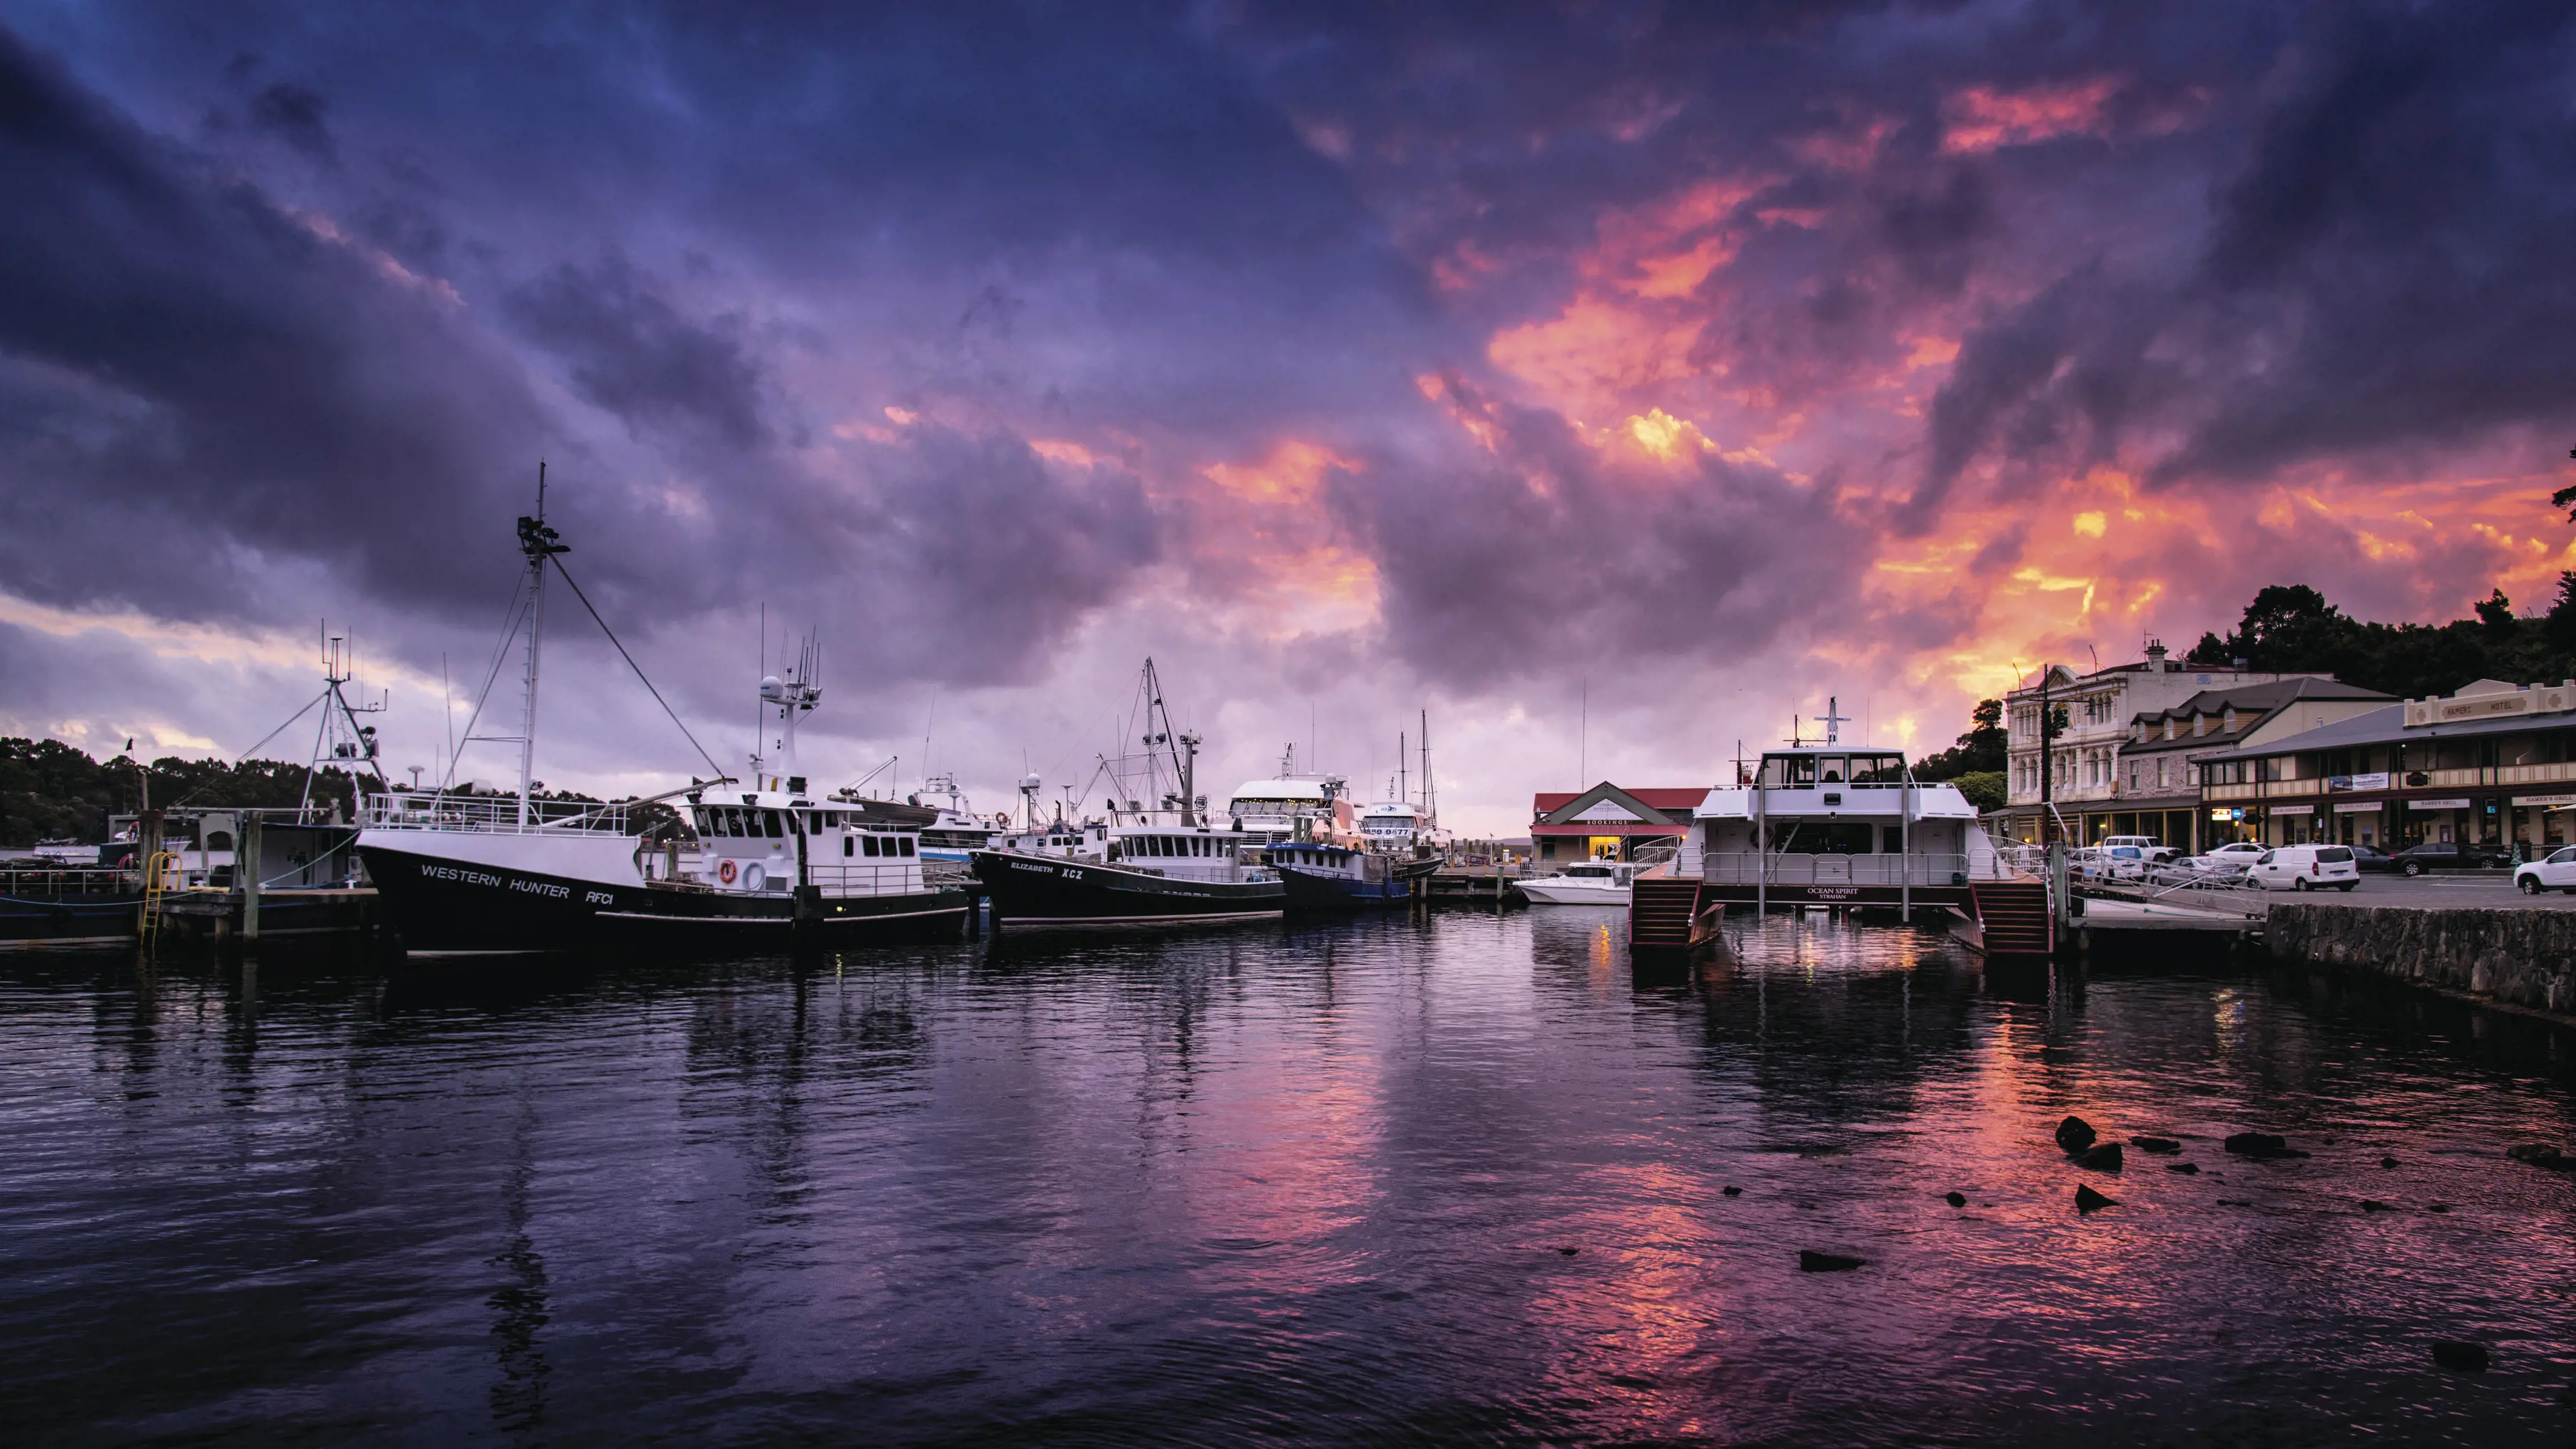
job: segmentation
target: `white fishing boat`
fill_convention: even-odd
[[[1633,879],[1649,867],[1644,865],[1606,862],[1572,865],[1554,874],[1519,881],[1517,888],[1530,903],[1548,905],[1626,906],[1631,903]]]

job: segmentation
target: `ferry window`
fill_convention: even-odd
[[[774,810],[762,812],[767,836],[771,838],[780,838],[783,834],[782,824],[778,812]]]
[[[907,836],[899,839],[900,853],[903,857],[911,858],[916,856],[915,841],[913,837]]]
[[[845,858],[855,855],[855,845],[856,837],[845,835],[842,839]]]
[[[744,837],[747,833],[744,811],[737,809],[730,809],[725,812],[727,833],[733,837]]]
[[[1822,770],[1822,781],[1828,783],[1841,783],[1845,781],[1847,769],[1846,760],[1840,757],[1828,757],[1819,760]]]
[[[880,844],[878,838],[872,835],[861,836],[863,854],[868,857],[877,857],[880,853]]]

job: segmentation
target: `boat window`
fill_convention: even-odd
[[[1821,780],[1826,783],[1843,783],[1847,776],[1847,760],[1842,757],[1823,757],[1818,762],[1821,768]]]
[[[1762,771],[1762,783],[1773,788],[1812,786],[1816,783],[1816,760],[1814,756],[1776,756],[1765,758]]]
[[[899,839],[900,853],[903,857],[910,858],[916,856],[916,843],[913,837],[907,836]]]
[[[1850,855],[1871,853],[1877,827],[1866,823],[1840,822],[1803,821],[1775,822],[1772,827],[1774,850],[1786,854],[1825,854]]]
[[[746,835],[745,812],[739,809],[729,809],[724,812],[726,817],[726,833],[732,837],[742,837]]]
[[[861,836],[863,843],[863,854],[868,857],[877,857],[881,854],[879,838],[873,835]]]
[[[762,812],[766,835],[772,838],[780,838],[783,833],[779,813],[773,809]]]
[[[842,839],[845,857],[852,857],[855,853],[855,843],[856,837],[845,835]]]

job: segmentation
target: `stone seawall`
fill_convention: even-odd
[[[2576,1014],[2576,911],[2447,909],[2279,904],[2269,910],[2265,932],[2267,946],[2276,956],[2334,966],[2469,994],[2508,1004],[2563,1014]]]

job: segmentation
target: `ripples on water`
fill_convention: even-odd
[[[1017,939],[789,962],[546,970],[271,962],[259,969],[57,961],[0,964],[0,1315],[10,1436],[51,1442],[681,1440],[2063,1442],[2340,1442],[2366,1426],[2395,1441],[2565,1442],[2576,1184],[2503,1159],[2506,1144],[2569,1140],[2570,1034],[2421,995],[2193,964],[1995,980],[1934,934],[1779,915],[1693,974],[1639,979],[1611,914],[1576,908],[1106,943]],[[2186,1137],[2190,1177],[2134,1151],[2119,1177],[2073,1171],[2049,1140],[2068,1111],[2105,1130]],[[2262,1165],[2225,1158],[2217,1138],[2250,1127],[2286,1133],[2311,1159]],[[2434,1337],[2492,1343],[2496,1370],[2468,1378],[2429,1365]],[[1856,1273],[1799,1274],[1802,1247],[1867,1257]],[[2080,1219],[2070,1197],[2083,1179],[2121,1205]]]

